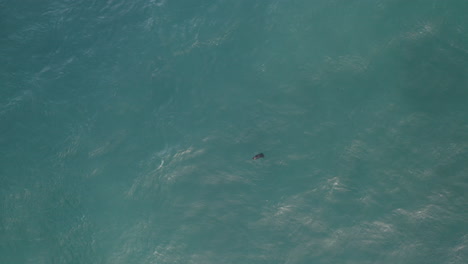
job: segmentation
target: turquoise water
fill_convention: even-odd
[[[468,39],[467,0],[370,0],[182,1],[178,0],[50,1],[22,1],[0,0],[0,229],[0,263],[109,263],[180,264],[241,263],[417,263],[452,264],[467,263],[468,255]],[[250,159],[262,151],[265,159]]]

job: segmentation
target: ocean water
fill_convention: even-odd
[[[0,0],[0,263],[179,264],[263,264],[392,263],[457,264],[468,263],[468,4],[467,0],[236,0],[199,0],[18,1]],[[266,154],[264,159],[250,159],[259,152]]]

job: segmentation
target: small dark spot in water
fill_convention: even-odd
[[[262,153],[260,153],[256,155],[251,159],[256,160],[257,159],[265,157],[264,156],[264,154]]]

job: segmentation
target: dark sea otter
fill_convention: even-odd
[[[256,155],[251,159],[256,160],[257,159],[265,157],[264,156],[264,154],[262,153],[260,153]]]

